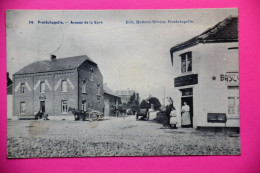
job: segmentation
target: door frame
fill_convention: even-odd
[[[181,108],[183,106],[183,102],[186,102],[187,104],[187,106],[188,104],[190,108],[190,112],[189,110],[190,114],[191,124],[191,128],[195,127],[194,126],[194,124],[193,117],[194,119],[193,111],[194,113],[193,109],[194,109],[193,105],[194,105],[193,102],[193,96],[192,95],[190,96],[182,96],[181,99]],[[190,101],[192,104],[188,103],[187,103],[188,102],[184,100],[188,100],[186,99],[190,99],[189,103]]]
[[[47,112],[46,111],[46,106],[45,101],[40,101],[40,110],[43,112]],[[43,107],[44,107],[44,111],[43,111]]]

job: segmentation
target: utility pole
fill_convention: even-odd
[[[165,107],[165,87],[163,87],[163,104]]]

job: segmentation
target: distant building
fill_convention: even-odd
[[[228,17],[213,27],[185,42],[178,44],[171,48],[171,62],[173,66],[174,89],[174,94],[173,98],[175,107],[179,115],[181,115],[181,107],[185,101],[190,107],[190,111],[193,128],[200,127],[224,126],[224,123],[211,123],[207,122],[207,115],[210,113],[225,113],[227,116],[227,127],[239,127],[240,114],[239,105],[239,74],[238,51],[238,17]],[[181,116],[179,116],[178,125],[181,126]]]
[[[120,103],[121,98],[113,91],[109,88],[108,87],[106,83],[103,85],[104,95],[104,115],[106,116],[111,114],[111,108],[114,107]]]
[[[121,103],[123,104],[127,104],[129,102],[130,98],[134,93],[136,97],[134,98],[139,98],[139,93],[137,93],[133,90],[116,90],[116,94],[121,98]]]
[[[103,77],[99,69],[97,64],[85,55],[65,58],[57,59],[56,56],[52,55],[49,60],[42,61],[38,61],[28,65],[13,75],[13,96],[14,101],[13,110],[14,116],[18,116],[20,118],[31,116],[40,109],[45,112],[50,116],[72,115],[72,113],[68,111],[69,107],[84,110],[88,108],[92,108],[103,112],[104,107],[103,94]]]

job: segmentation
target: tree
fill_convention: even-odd
[[[134,111],[137,111],[139,103],[139,99],[138,95],[135,94],[137,93],[133,93],[133,94],[130,98],[127,104],[127,107]]]
[[[161,106],[161,104],[159,100],[155,97],[152,97],[148,100],[150,105],[153,104],[155,110],[158,110]]]
[[[142,101],[140,105],[140,108],[143,109],[149,109],[150,107],[150,105],[147,101],[143,100]]]

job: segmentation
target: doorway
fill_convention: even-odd
[[[110,106],[109,99],[104,99],[104,114],[105,116],[109,116],[110,114]]]
[[[185,101],[190,108],[190,112],[191,126],[193,129],[193,97],[191,96],[185,96],[187,97],[182,97],[181,100],[181,104],[183,107],[184,103]]]
[[[43,112],[45,112],[45,101],[40,101],[40,110]]]

